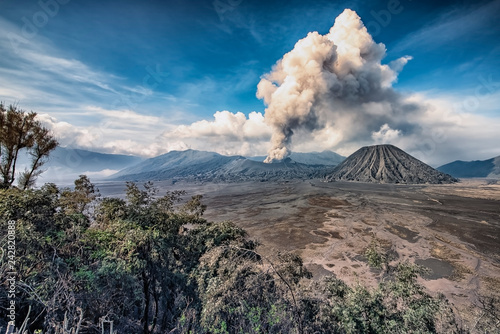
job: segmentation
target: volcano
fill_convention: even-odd
[[[286,181],[294,179],[303,179],[322,178],[332,173],[334,167],[315,164],[311,165],[296,162],[289,158],[270,164],[259,161],[250,160],[242,156],[225,156],[217,153],[192,150],[174,151],[143,161],[136,165],[124,169],[110,177],[111,180],[131,180],[135,181],[168,180],[168,179],[209,182],[280,181]],[[306,160],[307,155],[303,154]]]
[[[333,173],[327,177],[327,181],[353,181],[375,183],[423,184],[444,184],[457,182],[458,180],[447,174],[441,172],[433,168],[398,148],[392,145],[377,145],[371,146],[363,147],[351,155],[334,169]]]

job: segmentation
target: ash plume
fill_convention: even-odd
[[[412,126],[407,120],[407,114],[418,111],[418,106],[413,106],[404,102],[402,96],[392,88],[392,84],[397,78],[398,73],[411,57],[402,57],[386,65],[381,63],[386,53],[385,45],[374,41],[359,17],[353,10],[346,9],[336,19],[328,34],[322,35],[317,32],[312,32],[297,42],[292,51],[288,52],[276,63],[271,72],[263,76],[258,85],[257,97],[263,100],[266,106],[265,120],[272,128],[271,148],[265,162],[270,163],[284,159],[289,155],[294,133],[301,129],[311,133],[327,128],[335,133],[338,142],[347,142],[356,139],[370,139],[373,133],[379,131],[384,126],[395,131],[411,131]]]

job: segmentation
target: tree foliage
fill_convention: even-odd
[[[49,132],[36,118],[37,113],[31,112],[28,113],[12,105],[6,107],[0,102],[0,174],[2,179],[0,185],[1,188],[8,188],[12,186],[16,178],[18,158],[26,151],[31,158],[30,166],[20,173],[19,184],[20,188],[27,189],[33,186],[37,178],[42,172],[41,168],[44,164],[51,151],[57,147],[58,143]]]

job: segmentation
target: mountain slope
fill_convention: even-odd
[[[496,178],[500,178],[500,156],[482,161],[478,160],[474,161],[462,161],[458,160],[441,166],[437,168],[439,170],[445,173],[447,173],[455,177],[462,178],[485,177]]]
[[[116,180],[132,180],[139,181],[150,180],[183,179],[203,181],[224,181],[231,182],[252,180],[257,181],[282,180],[299,178],[303,179],[317,177],[324,177],[333,170],[324,166],[311,166],[298,163],[288,158],[279,163],[267,164],[262,162],[250,160],[241,156],[224,156],[216,153],[191,150],[185,151],[173,151],[157,157],[146,160],[134,166],[125,169],[110,177]]]
[[[500,156],[496,156],[498,157],[494,158],[494,164],[495,166],[491,172],[487,177],[496,178],[500,178]]]
[[[309,165],[314,165],[335,166],[341,163],[346,158],[336,153],[331,151],[325,150],[326,151],[318,152],[303,153],[297,152],[292,152],[289,157],[292,160],[298,163]],[[256,156],[254,157],[247,157],[247,159],[255,161],[263,162],[267,156]]]
[[[138,163],[144,159],[136,156],[131,156],[125,155],[100,153],[86,150],[58,147],[51,154],[47,166],[60,167],[66,167],[74,170],[89,171],[100,171],[105,169],[118,170]]]
[[[218,169],[230,162],[234,160],[245,159],[243,156],[225,156],[212,152],[208,152],[192,150],[184,151],[172,151],[156,157],[148,159],[138,164],[122,170],[111,177],[115,179],[135,179],[139,180],[160,179],[168,179],[176,177],[191,177],[205,174]]]
[[[428,183],[435,184],[456,182],[456,179],[429,166],[398,148],[392,145],[375,145],[361,148],[350,156],[339,165],[335,169],[331,175],[326,178],[329,181],[341,180],[350,181],[385,183],[419,184]]]
[[[115,170],[119,170],[138,163],[144,159],[136,156],[131,156],[125,155],[100,153],[86,150],[61,147],[56,147],[56,149],[50,153],[48,161],[44,166],[44,168],[63,168],[72,170],[73,172],[96,171],[100,171],[106,169]],[[28,166],[32,158],[26,154],[21,154],[19,158],[18,162],[24,166]]]
[[[257,161],[253,161],[248,159],[242,159],[233,161],[214,173],[213,175],[215,179],[227,179],[233,181],[258,180],[263,181],[283,181],[291,179],[306,179],[320,177],[324,177],[334,169],[327,166],[313,165],[309,165],[298,163],[289,158],[279,162],[270,164]]]

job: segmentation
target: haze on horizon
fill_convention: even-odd
[[[249,156],[271,154],[269,161],[285,157],[291,150],[299,152],[330,150],[346,156],[365,145],[391,143],[433,166],[456,160],[486,159],[499,155],[500,129],[500,29],[495,22],[500,13],[500,1],[444,1],[437,5],[430,1],[382,1],[316,2],[292,1],[284,8],[277,1],[260,2],[241,0],[143,2],[137,1],[79,2],[66,0],[18,1],[7,0],[0,3],[0,46],[3,56],[0,60],[0,102],[17,104],[22,109],[35,111],[63,145],[101,152],[154,156],[173,150],[194,149]]]

